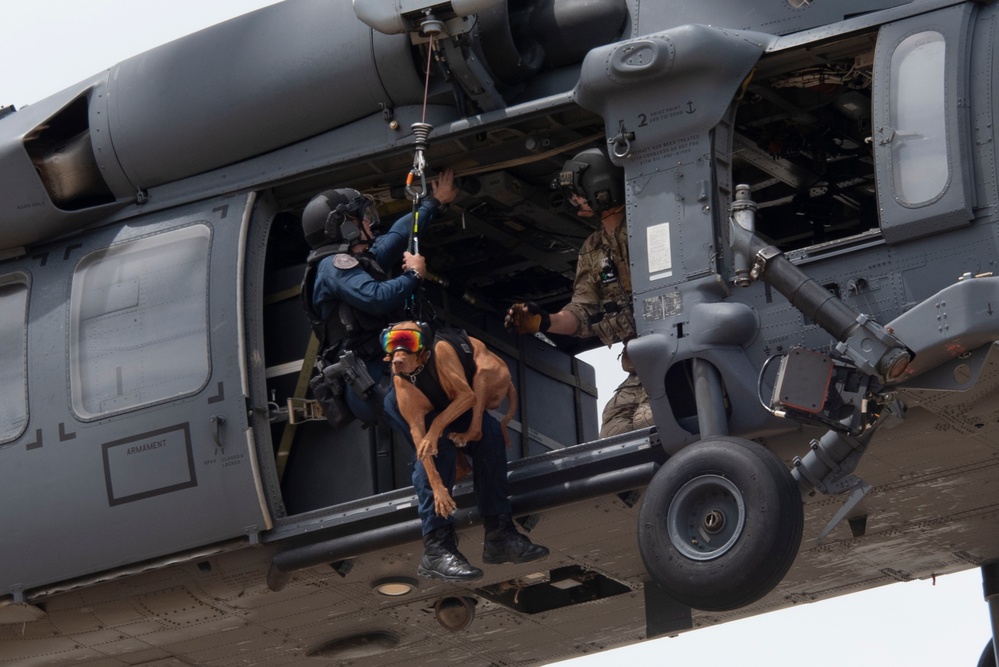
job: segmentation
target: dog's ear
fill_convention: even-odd
[[[427,349],[434,347],[436,342],[434,332],[429,323],[423,321],[414,323],[420,331],[424,340],[424,344]]]

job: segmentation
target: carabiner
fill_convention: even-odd
[[[416,203],[427,194],[427,188],[425,171],[421,168],[414,167],[407,176],[405,190],[408,196]],[[420,190],[417,190],[412,187],[416,177],[420,178]]]

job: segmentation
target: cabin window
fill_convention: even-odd
[[[924,31],[905,38],[896,48],[891,59],[891,88],[890,99],[894,101],[890,110],[892,160],[895,192],[902,205],[917,206],[934,200],[944,192],[950,177],[946,136],[945,85],[945,43],[943,34],[935,31]]]
[[[0,276],[0,442],[8,442],[20,436],[26,428],[28,412],[27,395],[27,327],[28,281],[26,275],[18,273]]]
[[[206,225],[195,225],[118,244],[84,257],[75,270],[72,285],[70,329],[70,356],[72,401],[75,413],[83,419],[94,418],[195,393],[206,384],[210,370],[208,323],[208,266],[211,231]]]

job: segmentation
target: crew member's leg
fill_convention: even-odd
[[[450,517],[441,517],[435,514],[433,492],[422,463],[415,459],[415,449],[412,479],[418,500],[418,512],[423,528],[424,553],[417,571],[422,576],[457,582],[479,579],[483,574],[480,569],[470,564],[465,556],[458,550],[453,521]],[[446,489],[451,493],[455,482],[455,447],[449,439],[443,438],[438,443],[438,453],[434,460],[435,466]],[[427,418],[428,425],[437,413],[431,413]]]
[[[415,458],[414,452],[413,463],[412,482],[418,498],[418,513],[422,521],[423,535],[445,526],[449,526],[453,523],[450,517],[441,517],[435,514],[433,492],[423,464]],[[456,453],[454,447],[447,447],[439,442],[437,455],[434,459],[435,466],[446,489],[451,493],[455,482],[455,459]]]
[[[467,445],[473,464],[473,483],[479,512],[484,522],[485,534],[483,553],[483,561],[489,565],[509,562],[520,563],[543,559],[550,554],[546,547],[534,544],[517,530],[513,522],[508,490],[506,449],[499,423],[487,412],[483,417],[481,439]],[[456,433],[464,431],[456,421]]]
[[[390,383],[383,401],[383,406],[384,414],[391,428],[402,437],[403,441],[409,444],[415,451],[415,445],[412,440],[412,436],[408,425],[401,414],[396,397],[394,384]]]
[[[408,437],[408,429],[398,412],[398,408],[394,399],[394,389],[391,375],[388,371],[388,367],[382,358],[368,360],[364,362],[369,374],[376,384],[371,388],[366,398],[362,398],[349,384],[345,384],[344,395],[348,407],[357,419],[367,424],[374,424],[378,422],[388,404],[388,392],[393,394],[391,402],[397,415],[403,426],[403,430]],[[397,424],[393,422],[392,415],[388,415],[391,427],[398,429]]]

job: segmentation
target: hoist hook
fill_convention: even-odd
[[[411,125],[415,140],[413,167],[407,177],[406,186],[406,191],[410,198],[415,202],[427,194],[426,176],[425,171],[426,167],[425,152],[428,146],[428,137],[434,126],[427,123],[418,122]],[[420,191],[416,190],[413,186],[415,179],[420,178]]]

